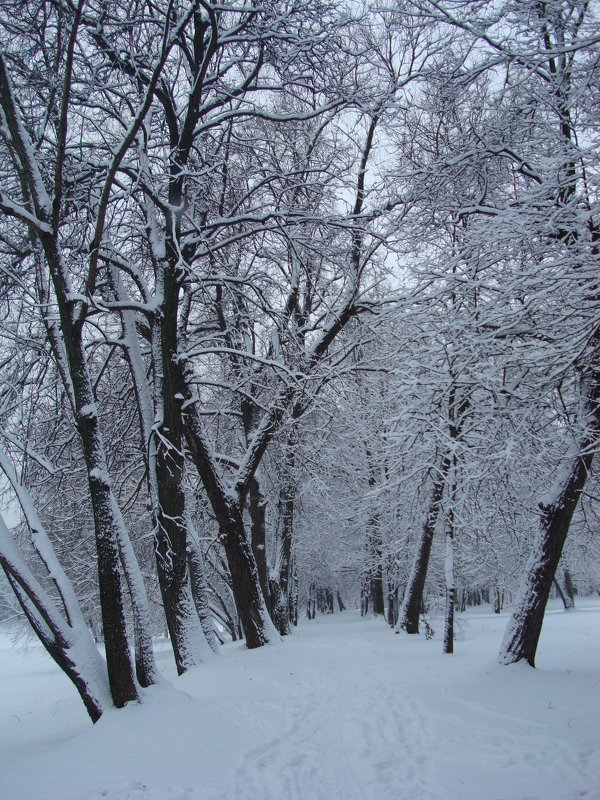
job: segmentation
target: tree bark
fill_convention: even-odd
[[[584,423],[588,423],[588,431],[579,443],[578,451],[571,456],[568,474],[558,484],[551,503],[540,503],[541,516],[538,534],[526,569],[519,600],[510,619],[501,648],[499,659],[502,664],[509,664],[524,660],[533,667],[542,626],[546,605],[575,509],[578,503],[592,464],[594,447],[600,426],[600,375],[591,369],[584,386]]]
[[[98,572],[98,580],[106,657],[111,692],[115,706],[122,707],[129,701],[139,699],[129,653],[123,596],[119,566],[119,538],[127,536],[123,519],[113,494],[105,458],[103,442],[83,343],[81,325],[72,323],[71,311],[66,296],[65,287],[61,286],[61,291],[57,293],[63,335],[76,411],[76,421],[86,465],[94,519]],[[56,282],[61,283],[64,272],[54,241],[43,242],[47,258],[57,276]]]
[[[210,611],[209,592],[204,569],[204,559],[197,534],[188,518],[187,523],[188,532],[187,543],[188,563],[192,596],[204,635],[211,649],[216,653],[220,650],[213,624],[212,615]]]
[[[273,608],[273,622],[281,635],[287,635],[290,631],[290,589],[289,585],[294,513],[295,487],[291,481],[284,479],[284,485],[281,490],[279,500],[281,524],[279,534],[279,549],[277,561],[278,571],[278,592],[277,601]],[[288,459],[288,467],[293,466],[293,456],[290,464]]]
[[[456,479],[456,459],[454,456],[453,461],[454,469],[446,533],[445,582],[446,580],[446,601],[444,635],[443,653],[452,654],[454,650],[454,623],[455,601],[456,594],[454,572],[454,505],[456,497],[457,484]]]
[[[441,502],[447,477],[451,463],[451,456],[446,456],[443,460],[439,471],[434,480],[431,498],[425,521],[420,534],[412,567],[405,595],[396,626],[397,633],[401,628],[410,634],[419,634],[419,615],[423,600],[423,594],[427,573],[432,542],[441,506]]]
[[[571,575],[568,569],[564,569],[564,581],[566,597],[566,611],[575,608],[574,590]]]
[[[251,649],[267,644],[276,634],[268,613],[261,588],[255,559],[244,527],[243,514],[244,497],[234,493],[226,487],[198,416],[195,406],[198,400],[192,389],[191,379],[185,384],[186,411],[184,422],[185,435],[191,457],[200,477],[220,528],[220,537],[224,546],[232,583],[232,589],[247,645]]]
[[[182,370],[178,362],[177,312],[179,305],[179,282],[176,266],[176,253],[171,253],[170,263],[163,268],[163,311],[160,321],[160,352],[155,367],[162,373],[159,382],[162,416],[157,435],[156,472],[159,508],[155,541],[156,562],[162,599],[178,673],[181,674],[202,661],[207,652],[206,643],[192,597],[189,578],[185,494],[183,487],[184,466],[182,408],[184,386]],[[174,246],[169,242],[169,251]]]
[[[377,527],[379,518],[375,517],[370,524],[371,529],[370,548],[370,552],[371,560],[375,562],[371,568],[370,585],[371,605],[373,616],[385,616],[383,564],[381,546],[381,541]]]
[[[269,609],[271,603],[270,599],[266,550],[266,517],[267,503],[261,491],[258,479],[254,476],[250,483],[249,490],[248,505],[251,522],[251,540],[252,550],[256,563],[259,581],[265,603]]]
[[[263,597],[258,578],[258,572],[250,544],[245,533],[241,511],[238,509],[221,529],[221,540],[224,546],[231,577],[233,594],[248,648],[251,649],[262,646],[270,641],[269,631],[270,627],[270,620]]]

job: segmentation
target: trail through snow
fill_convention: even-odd
[[[144,704],[106,713],[98,725],[92,727],[75,692],[39,646],[13,650],[6,636],[0,639],[0,795],[3,800],[256,800],[596,800],[600,799],[600,601],[580,601],[577,611],[563,614],[555,605],[546,616],[536,671],[522,665],[504,668],[494,663],[507,617],[479,609],[460,616],[461,633],[454,656],[442,655],[440,631],[433,640],[392,634],[385,623],[348,612],[303,623],[294,635],[280,644],[251,652],[236,644],[226,646],[218,657],[176,680],[168,651],[158,652],[160,668],[174,682],[146,691]]]

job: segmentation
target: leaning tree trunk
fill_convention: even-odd
[[[427,573],[433,537],[440,510],[444,488],[451,462],[450,456],[445,456],[440,469],[434,480],[430,504],[419,538],[413,563],[405,595],[396,626],[396,633],[401,629],[410,634],[415,634],[419,632],[419,616],[423,602],[423,594]]]
[[[592,464],[594,447],[600,426],[600,376],[593,372],[590,377],[585,399],[586,420],[590,423],[589,432],[581,441],[577,452],[572,455],[569,471],[558,486],[550,503],[540,504],[541,516],[539,531],[526,569],[519,600],[508,624],[499,657],[500,663],[509,664],[524,660],[533,667],[547,602],[574,512],[579,500]]]
[[[204,559],[198,535],[188,516],[186,522],[188,531],[187,544],[188,550],[187,554],[192,595],[196,609],[204,634],[211,649],[215,653],[219,652],[219,646],[214,628],[212,615],[210,610],[209,591],[204,568]]]
[[[262,646],[271,640],[270,632],[272,627],[260,586],[256,564],[244,527],[241,508],[232,508],[231,518],[221,528],[221,537],[224,547],[231,577],[233,594],[245,637],[247,647],[251,649]]]
[[[105,709],[111,706],[111,695],[105,666],[90,632],[86,625],[72,586],[57,559],[51,544],[37,518],[32,526],[32,516],[26,512],[27,521],[31,528],[32,542],[54,583],[60,596],[64,610],[64,616],[27,566],[0,514],[0,562],[8,581],[33,629],[49,654],[74,684],[93,722],[97,721]]]
[[[277,635],[268,613],[261,588],[256,564],[249,539],[246,534],[243,517],[243,498],[233,493],[225,484],[195,407],[199,399],[191,389],[191,381],[185,381],[186,412],[184,422],[185,434],[190,454],[219,524],[221,541],[224,547],[232,583],[232,590],[248,648],[252,649],[266,644]]]
[[[567,600],[560,585],[560,584],[556,578],[554,578],[553,583],[557,592],[561,599],[563,604],[564,609],[566,610],[568,609]]]

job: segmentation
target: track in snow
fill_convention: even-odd
[[[567,800],[600,798],[600,765],[597,720],[600,716],[599,608],[590,604],[585,613],[547,615],[538,668],[496,666],[495,659],[506,618],[479,612],[468,613],[454,657],[442,655],[440,631],[432,641],[392,633],[385,623],[346,612],[301,625],[297,632],[283,643],[251,652],[239,645],[228,645],[220,656],[173,683],[177,691],[162,686],[148,692],[145,704],[105,715],[97,727],[88,726],[78,698],[38,647],[25,654],[0,649],[0,797],[16,800],[168,800],[454,800]],[[173,676],[170,654],[162,653],[161,667]]]

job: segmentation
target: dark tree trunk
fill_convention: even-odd
[[[369,522],[368,527],[369,532],[367,545],[368,551],[367,555],[369,566],[369,589],[371,609],[374,616],[383,616],[385,612],[384,601],[384,589],[383,566],[381,543],[381,536],[379,530],[379,516],[375,514]],[[371,477],[368,484],[373,487],[376,481]]]
[[[383,616],[385,612],[384,601],[383,571],[381,537],[379,529],[379,517],[378,513],[373,513],[368,521],[367,528],[367,560],[369,572],[368,577],[369,582],[368,591],[370,595],[370,602],[373,616]],[[369,471],[368,483],[371,490],[376,487],[378,470],[376,463],[368,447],[366,447],[366,454]]]
[[[397,588],[393,589],[390,584],[388,591],[388,608],[387,621],[389,625],[393,628],[396,623],[396,608],[398,599],[398,595]]]
[[[182,408],[184,385],[182,369],[178,361],[178,341],[177,318],[180,291],[177,273],[178,256],[173,252],[163,275],[163,313],[160,319],[160,363],[155,365],[160,375],[158,382],[162,398],[162,420],[157,441],[156,473],[159,505],[157,530],[155,537],[155,551],[158,577],[167,624],[172,644],[178,674],[182,674],[201,660],[204,647],[204,637],[193,601],[189,578],[186,516],[183,483],[184,466]]]
[[[29,185],[32,195],[31,199],[45,225],[45,231],[38,233],[53,284],[60,321],[60,352],[54,351],[57,367],[65,383],[65,390],[73,403],[77,428],[80,435],[86,468],[94,519],[101,611],[110,689],[115,706],[122,707],[128,702],[139,699],[128,644],[119,563],[119,524],[123,522],[111,487],[82,332],[88,305],[76,300],[69,282],[69,274],[60,245],[56,219],[46,205],[35,153],[20,121],[20,111],[14,97],[4,59],[0,53],[0,102],[20,166],[23,185]]]
[[[446,583],[446,601],[444,635],[443,653],[450,654],[454,653],[454,624],[455,602],[456,595],[454,573],[454,547],[455,525],[454,513],[457,490],[456,456],[453,455],[453,475],[448,514],[446,533],[445,579]]]
[[[309,620],[314,619],[316,614],[316,608],[315,606],[316,602],[316,588],[314,583],[310,583],[309,592],[307,607],[307,615]]]
[[[545,505],[540,504],[541,516],[539,532],[527,567],[519,601],[511,617],[500,652],[500,660],[504,665],[524,660],[533,667],[547,602],[573,515],[591,467],[596,433],[600,426],[598,399],[600,388],[594,374],[587,399],[588,414],[591,420],[591,432],[581,443],[579,454],[575,456],[570,472],[559,488],[552,503]]]
[[[293,587],[290,606],[290,622],[296,627],[298,623],[299,586],[297,567],[294,564],[293,575]]]
[[[233,641],[237,641],[238,637],[237,628],[237,622],[233,617],[223,598],[218,592],[214,592],[213,596],[221,608],[222,614],[216,612],[218,617],[227,629]]]
[[[564,569],[564,582],[566,599],[566,603],[565,607],[567,611],[575,607],[575,601],[574,596],[575,594],[573,585],[571,575],[568,569]]]
[[[370,589],[368,580],[364,580],[361,589],[361,616],[364,616],[368,614],[369,608]]]
[[[259,580],[258,572],[251,545],[246,534],[243,521],[243,498],[236,499],[226,488],[218,471],[195,409],[196,398],[190,388],[191,382],[186,381],[185,396],[190,403],[184,419],[185,433],[190,453],[206,492],[220,527],[220,534],[224,547],[231,577],[233,594],[248,648],[252,649],[268,643],[273,631]]]
[[[327,613],[332,614],[334,613],[334,596],[332,592],[326,587],[325,593],[326,605],[327,609]]]
[[[218,644],[210,608],[208,587],[205,576],[204,559],[199,541],[195,532],[191,530],[188,524],[188,566],[190,577],[190,584],[194,603],[202,628],[205,637],[209,645],[214,652],[218,652]]]
[[[451,459],[448,455],[443,461],[439,473],[435,476],[430,503],[425,522],[420,535],[414,560],[402,607],[399,614],[397,629],[402,629],[411,634],[419,633],[419,615],[423,601],[423,595],[427,573],[433,537],[440,510],[445,484],[451,463]]]
[[[370,586],[372,613],[376,616],[383,616],[385,612],[383,580],[383,569],[381,561],[381,552],[376,553],[379,557],[378,562],[375,568],[375,574],[371,577]]]
[[[555,577],[553,583],[555,587],[557,593],[561,599],[563,604],[564,610],[568,610],[569,607],[567,603],[567,599],[564,594],[559,582]]]
[[[65,343],[76,406],[76,419],[85,459],[94,518],[102,624],[110,688],[114,704],[119,708],[138,697],[129,650],[126,628],[124,603],[119,563],[118,530],[120,520],[116,518],[116,501],[113,495],[105,459],[103,443],[83,344],[81,327],[71,325],[69,311],[65,309],[63,328]]]
[[[500,614],[501,610],[501,596],[499,588],[495,586],[494,591],[494,614]]]
[[[273,622],[281,635],[289,634],[290,616],[290,595],[289,586],[291,555],[293,536],[294,506],[295,498],[295,486],[289,479],[280,491],[279,506],[281,523],[279,527],[279,548],[278,563],[279,567],[278,586],[278,598],[273,607]],[[290,462],[288,458],[288,468],[293,467],[293,456]]]
[[[446,606],[446,612],[444,632],[444,637],[443,652],[451,655],[454,651],[454,611],[455,589],[453,587],[447,589]]]
[[[240,509],[235,509],[226,528],[221,528],[221,539],[224,545],[232,583],[232,588],[247,647],[251,649],[262,646],[269,642],[268,629],[268,614],[260,586],[257,569],[251,546],[244,529],[242,513]]]
[[[266,550],[266,517],[267,503],[260,490],[260,485],[257,479],[253,477],[249,487],[249,500],[248,504],[251,522],[251,545],[257,568],[259,582],[267,608],[271,608],[268,577]]]
[[[339,590],[337,592],[337,600],[340,613],[341,612],[345,610],[345,606],[341,597]]]

